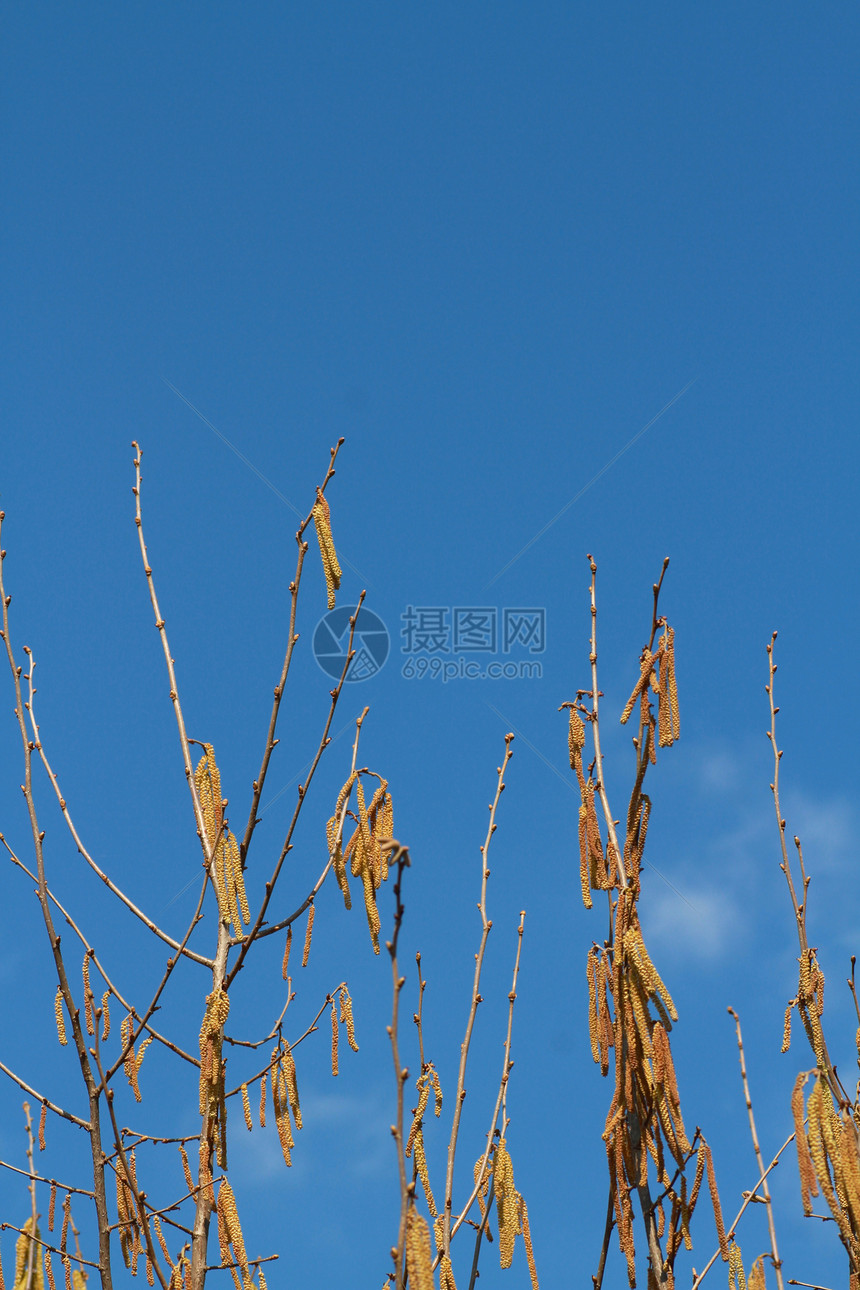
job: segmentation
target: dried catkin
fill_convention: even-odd
[[[47,1111],[47,1103],[43,1102],[41,1106],[40,1118],[38,1130],[38,1141],[40,1151],[44,1151],[46,1145],[45,1134]]]
[[[106,990],[103,995],[101,1005],[103,1016],[102,1042],[106,1042],[109,1037],[111,1024],[109,1006],[110,991]]]
[[[48,1225],[49,1231],[53,1231],[55,1214],[57,1187],[56,1181],[52,1180],[51,1185],[49,1204]]]
[[[55,1015],[58,1037],[59,1041],[62,1046],[66,1046],[68,1042],[65,1029],[63,1010],[63,997],[61,987],[58,985],[55,997]]]
[[[302,960],[302,967],[305,968],[308,962],[311,945],[311,941],[315,916],[315,903],[311,901],[308,911],[308,915]]]
[[[244,1115],[246,1126],[249,1132],[253,1129],[249,1097],[247,1083],[241,1084],[241,1091]]]
[[[408,1210],[406,1222],[406,1268],[411,1286],[416,1290],[434,1290],[432,1267],[432,1257],[429,1228],[425,1220],[412,1205]]]
[[[49,1290],[56,1290],[55,1282],[52,1264],[52,1256],[50,1250],[45,1250],[45,1269]]]
[[[312,511],[321,557],[326,584],[328,609],[335,609],[335,592],[339,589],[342,573],[338,562],[332,534],[330,511],[329,505],[322,491],[317,488],[317,499]]]

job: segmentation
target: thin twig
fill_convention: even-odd
[[[356,625],[365,594],[361,591],[355,613],[350,618],[350,630],[346,655],[341,675],[334,689],[330,691],[331,704],[321,739],[304,784],[298,786],[298,799],[288,828],[283,846],[271,877],[266,883],[263,897],[257,916],[251,929],[246,935],[234,964],[224,980],[224,988],[228,989],[243,965],[249,949],[260,934],[268,907],[286,857],[292,847],[292,838],[309,788],[322,755],[329,742],[329,733],[348,670],[354,656],[353,644]],[[331,865],[331,860],[320,880],[321,884]],[[303,907],[310,905],[311,895]]]
[[[752,1141],[760,1175],[764,1170],[764,1164],[758,1138],[747,1075],[744,1050],[739,1016],[732,1007],[728,1007],[728,1011],[735,1021],[741,1073]],[[771,1259],[775,1273],[779,1290],[783,1290],[782,1263],[779,1256],[771,1195],[767,1183],[763,1181],[761,1194],[766,1206],[771,1249]]]
[[[481,893],[478,907],[482,926],[481,940],[476,958],[470,1005],[464,1040],[461,1044],[457,1086],[451,1133],[448,1148],[443,1223],[443,1255],[450,1258],[450,1248],[455,1160],[461,1115],[466,1094],[465,1079],[471,1038],[478,1007],[481,1001],[480,988],[481,975],[488,937],[492,927],[492,920],[488,919],[486,902],[487,884],[490,873],[488,862],[490,845],[496,826],[495,819],[500,799],[505,786],[505,772],[512,753],[513,734],[505,735],[505,750],[502,764],[497,770],[497,785],[493,801],[489,807],[490,817],[484,844],[480,849],[481,861]]]
[[[393,933],[386,945],[391,960],[393,985],[392,1020],[387,1030],[391,1045],[397,1089],[397,1104],[396,1123],[390,1127],[397,1151],[400,1189],[400,1211],[397,1245],[390,1250],[395,1268],[395,1290],[405,1290],[404,1264],[407,1212],[410,1201],[414,1193],[415,1183],[407,1181],[404,1147],[403,1125],[404,1117],[404,1087],[409,1075],[409,1070],[401,1065],[398,1038],[400,994],[406,979],[400,975],[397,954],[397,950],[404,910],[401,895],[401,886],[404,869],[411,864],[408,849],[392,838],[385,848],[390,851],[389,864],[398,866],[393,888],[395,904]]]
[[[753,1188],[748,1192],[744,1193],[744,1201],[734,1220],[726,1234],[727,1241],[734,1237],[739,1223],[748,1206],[756,1196],[759,1188],[770,1173],[776,1166],[782,1153],[795,1139],[795,1134],[793,1131],[779,1149],[769,1165],[763,1172]],[[691,1290],[697,1290],[709,1270],[720,1256],[720,1249],[718,1248],[700,1273],[694,1275],[694,1279]]]

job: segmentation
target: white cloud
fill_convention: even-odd
[[[684,900],[667,888],[651,891],[647,900],[642,902],[640,914],[647,942],[652,945],[660,944],[664,950],[703,960],[713,960],[727,953],[739,936],[744,921],[740,908],[726,891],[703,885],[694,887],[685,882],[682,887]]]

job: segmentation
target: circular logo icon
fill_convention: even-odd
[[[347,682],[364,681],[378,673],[386,661],[390,647],[389,633],[383,621],[371,610],[364,606],[359,611],[353,642],[354,656],[345,677]],[[349,648],[350,618],[356,614],[357,606],[338,607],[330,611],[319,621],[313,635],[312,650],[318,664],[327,675],[337,680],[341,677]]]

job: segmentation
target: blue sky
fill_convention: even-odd
[[[200,859],[132,519],[132,438],[143,444],[145,528],[191,733],[215,745],[227,794],[241,816],[257,766],[286,635],[297,509],[306,514],[336,439],[346,437],[329,494],[347,604],[362,590],[391,635],[391,654],[378,676],[346,688],[299,834],[282,899],[291,908],[318,872],[324,825],[350,759],[348,723],[369,703],[361,759],[391,780],[397,835],[412,847],[403,946],[424,952],[428,1046],[451,1095],[478,932],[479,849],[506,729],[518,731],[493,847],[490,956],[468,1088],[463,1164],[479,1154],[498,1069],[519,909],[528,910],[515,1030],[509,1141],[545,1287],[587,1280],[597,1256],[605,1195],[601,1129],[611,1091],[589,1059],[583,963],[602,926],[581,908],[565,722],[557,707],[588,682],[587,550],[596,555],[608,787],[617,815],[630,786],[630,737],[616,725],[650,624],[650,587],[670,555],[662,605],[676,631],[683,737],[653,772],[650,863],[642,899],[642,925],[682,1014],[674,1044],[686,1114],[712,1141],[727,1211],[755,1177],[727,1005],[740,1010],[763,1151],[772,1153],[790,1132],[789,1090],[808,1053],[779,1057],[783,1006],[795,987],[795,946],[769,797],[765,643],[777,627],[786,818],[803,837],[811,873],[810,938],[821,946],[832,1045],[847,1073],[855,1060],[845,976],[857,944],[854,642],[857,630],[857,15],[848,5],[786,6],[272,4],[15,6],[5,13],[1,499],[15,642],[35,649],[42,732],[87,845],[140,901],[181,931]],[[231,1173],[253,1251],[282,1250],[298,1282],[382,1284],[395,1231],[396,1165],[387,1132],[395,1097],[385,1036],[391,973],[371,953],[361,911],[346,915],[333,891],[320,901],[312,957],[292,1008],[302,1030],[331,985],[349,975],[362,1050],[330,1080],[325,1031],[308,1042],[299,1069],[307,1121],[291,1175],[277,1164],[275,1140],[237,1128]],[[52,1038],[52,980],[28,882],[6,870],[2,1061],[77,1098],[71,1061]],[[468,655],[469,661],[537,659],[539,678],[408,678],[402,615],[411,607],[545,610],[544,651]],[[326,593],[313,549],[299,606],[301,639],[268,792],[290,785],[264,815],[248,886],[264,882],[326,715],[329,683],[309,652]],[[157,982],[161,963],[132,926],[107,916],[39,783],[50,866],[62,895],[88,910],[124,984]],[[833,1285],[845,1272],[831,1224],[802,1223],[795,1166],[787,1156],[773,1183],[787,1275]],[[193,1123],[197,1087],[178,1071],[161,1096],[152,1052],[143,1073],[145,1124]],[[6,705],[0,828],[26,853],[12,699]],[[253,982],[238,992],[251,1029],[280,1007],[279,956],[269,942]],[[191,974],[162,1014],[195,1044],[203,983]],[[17,1092],[4,1088],[1,1157],[21,1164],[23,1137]],[[56,1129],[54,1172],[77,1169],[81,1143]],[[522,1254],[510,1275],[486,1260],[481,1285],[524,1285]],[[767,1244],[758,1212],[739,1233],[748,1260]],[[14,1221],[24,1197],[2,1170],[2,1217]],[[701,1215],[693,1263],[710,1257],[714,1233]],[[442,1133],[427,1151],[441,1177]],[[505,569],[562,508],[559,520]]]

